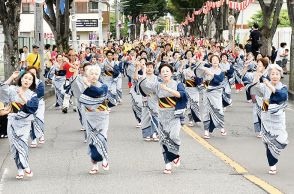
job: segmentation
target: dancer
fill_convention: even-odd
[[[219,68],[220,59],[217,55],[213,55],[210,59],[212,66],[209,68],[202,67],[204,68],[204,81],[205,89],[203,93],[203,102],[205,109],[203,109],[204,136],[205,139],[209,139],[211,134],[215,128],[220,129],[222,137],[227,135],[226,129],[225,131],[224,126],[224,116],[222,100],[223,87],[222,83],[225,77],[224,72]],[[197,71],[196,74],[197,76]]]
[[[109,170],[108,158],[107,145],[107,136],[109,121],[109,114],[108,107],[114,106],[114,104],[110,103],[107,97],[108,89],[106,85],[98,81],[101,71],[101,69],[97,66],[89,66],[85,73],[86,78],[83,80],[84,90],[81,95],[79,99],[82,108],[84,112],[84,125],[86,129],[87,133],[87,138],[89,147],[89,152],[93,165],[92,169],[88,172],[91,174],[98,174],[98,162],[102,162],[102,168],[105,170]]]
[[[30,134],[30,136],[32,140],[30,147],[32,148],[36,148],[38,143],[37,140],[38,139],[40,144],[44,144],[45,142],[44,133],[45,127],[44,123],[45,109],[45,100],[44,102],[45,87],[44,83],[39,79],[37,78],[39,77],[37,69],[34,67],[29,67],[28,66],[27,71],[32,73],[35,77],[36,81],[36,93],[39,100],[38,110],[37,111],[34,115],[34,120],[32,123],[32,128]]]
[[[252,88],[256,95],[262,97],[263,103],[261,115],[262,139],[266,147],[266,154],[270,168],[268,172],[269,174],[274,175],[277,173],[277,169],[276,165],[278,162],[278,157],[283,149],[287,146],[288,142],[288,134],[286,130],[286,126],[285,109],[287,105],[288,97],[288,90],[286,86],[280,82],[283,71],[281,67],[275,64],[270,66],[269,71],[270,82],[266,78],[263,83],[258,83]],[[256,74],[255,81],[259,80],[263,74],[259,73],[260,74]]]
[[[158,134],[158,103],[157,98],[155,93],[145,94],[141,89],[140,91],[142,98],[143,103],[142,110],[142,116],[141,118],[142,122],[142,126],[141,126],[143,138],[146,141],[159,141]],[[138,71],[142,69],[142,66],[146,66],[146,79],[150,82],[156,85],[158,82],[158,78],[154,73],[154,68],[155,64],[151,62],[145,63],[146,61],[145,60],[141,60],[141,62],[137,62],[134,76],[134,80],[139,80]]]
[[[13,157],[15,161],[17,169],[18,169],[16,177],[18,179],[23,179],[25,175],[27,177],[32,177],[33,173],[30,168],[28,160],[28,152],[29,150],[28,141],[30,133],[32,121],[34,120],[34,115],[38,109],[39,100],[36,93],[34,92],[36,88],[36,82],[35,75],[29,72],[26,72],[19,77],[19,72],[15,71],[0,89],[1,93],[5,93],[9,95],[9,100],[12,106],[12,113],[9,113],[8,118],[8,122],[7,129],[10,146],[10,150]],[[10,85],[18,76],[17,86]]]
[[[159,108],[159,123],[158,130],[160,137],[160,142],[162,147],[165,166],[164,173],[169,175],[172,171],[172,162],[177,168],[180,164],[179,148],[181,143],[179,135],[180,133],[181,125],[180,116],[176,113],[181,109],[185,109],[187,102],[187,97],[186,92],[182,83],[178,83],[171,78],[173,74],[173,68],[167,64],[162,64],[159,69],[160,75],[164,83],[154,82],[150,82],[149,79],[146,79],[146,67],[142,66],[143,75],[143,79],[140,83],[140,89],[146,94],[155,93],[158,100]]]

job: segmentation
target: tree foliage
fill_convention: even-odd
[[[290,20],[288,15],[288,11],[286,10],[281,10],[278,21],[278,27],[290,27]],[[249,22],[249,26],[252,27],[254,23],[257,23],[261,28],[263,25],[262,11],[259,11],[251,17]],[[270,24],[272,24],[273,18],[273,13],[270,20]]]
[[[126,1],[121,1],[121,2],[123,5],[123,11],[124,15],[128,16],[132,16],[132,23],[134,23],[139,22],[135,20],[139,15],[143,14],[147,15],[148,19],[152,21],[155,21],[162,16],[164,16],[167,11],[166,2],[165,0],[128,0],[128,2]]]
[[[68,50],[68,43],[71,32],[69,28],[70,17],[70,4],[71,6],[73,0],[64,0],[64,9],[61,9],[62,5],[60,4],[61,0],[45,0],[47,7],[47,11],[43,10],[43,15],[45,20],[48,24],[51,29],[51,30],[54,35],[57,46],[62,50]]]
[[[111,35],[112,37],[116,37],[116,23],[115,14],[116,13],[112,12],[110,14],[110,29]],[[126,22],[124,23],[122,23],[122,28],[121,26],[120,33],[121,37],[127,37],[128,35],[128,27]]]
[[[168,0],[167,2],[167,6],[168,12],[170,12],[174,17],[176,21],[180,23],[181,22],[184,20],[188,13],[192,13],[193,10],[196,10],[202,7],[204,2],[207,2],[204,0],[196,0],[198,1],[188,0],[185,1],[181,0]]]

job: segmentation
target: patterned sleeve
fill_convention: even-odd
[[[140,94],[141,92],[142,96],[146,97],[148,95],[152,93],[158,93],[158,83],[160,82],[154,82],[150,81],[146,78],[141,81],[140,80],[139,86]]]
[[[102,96],[107,94],[108,88],[104,83],[101,87],[91,86],[86,89],[83,94],[84,94],[90,97],[95,98]]]
[[[45,87],[43,82],[41,81],[38,85],[36,91],[38,99],[39,98],[40,98],[44,97],[45,91]]]
[[[263,98],[265,96],[266,92],[265,84],[261,83],[259,83],[255,84],[254,86],[252,86],[251,90],[251,94],[256,95]]]
[[[270,104],[281,104],[286,101],[287,101],[288,97],[288,90],[286,86],[280,89],[276,89],[276,92],[271,94],[270,99]]]
[[[22,111],[28,114],[33,114],[37,111],[39,102],[39,100],[37,96],[38,95],[34,95],[34,96],[19,110]]]

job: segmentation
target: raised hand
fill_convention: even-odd
[[[12,75],[10,76],[14,79],[15,79],[19,76],[20,72],[21,71],[14,71]]]

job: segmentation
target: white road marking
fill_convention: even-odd
[[[8,168],[5,168],[1,177],[0,184],[0,194],[2,194],[4,187],[4,183],[6,176],[8,173]]]

